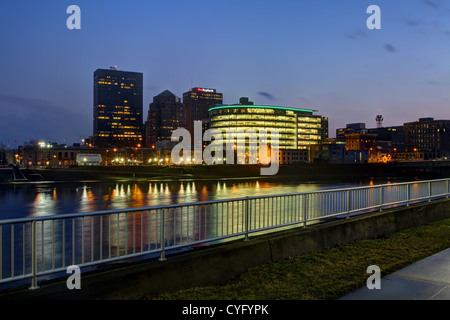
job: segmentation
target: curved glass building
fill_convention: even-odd
[[[225,142],[231,138],[235,139],[236,132],[248,132],[252,130],[257,134],[265,129],[269,134],[275,130],[279,131],[279,149],[307,149],[309,145],[317,144],[322,140],[328,138],[328,118],[317,115],[314,115],[315,110],[286,107],[259,105],[247,105],[238,104],[234,105],[218,105],[209,109],[211,124],[211,128],[221,130]],[[234,134],[232,137],[226,135],[227,132]],[[238,135],[237,140],[245,138]]]

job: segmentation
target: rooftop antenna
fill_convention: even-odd
[[[377,128],[382,128],[383,126],[383,121],[384,119],[382,115],[380,114],[378,115],[377,115],[375,119],[377,123]],[[382,110],[378,109],[379,112]]]
[[[110,70],[117,70],[118,65],[117,67],[117,65],[113,66],[110,66]]]

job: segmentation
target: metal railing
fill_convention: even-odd
[[[245,241],[249,241],[249,235],[258,232],[267,232],[287,227],[305,227],[318,221],[335,217],[351,218],[350,215],[382,210],[389,207],[421,202],[449,196],[449,179],[434,180],[326,190],[298,193],[247,197],[241,198],[118,210],[7,220],[0,221],[0,284],[25,279],[31,279],[31,289],[37,288],[37,277],[64,272],[69,265],[76,265],[80,267],[95,266],[109,262],[158,253],[160,260],[165,260],[167,250],[238,237],[243,237]]]

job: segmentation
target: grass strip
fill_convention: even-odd
[[[371,265],[380,266],[382,277],[450,247],[450,218],[422,226],[403,230],[374,240],[363,240],[341,245],[325,250],[306,254],[252,268],[222,285],[195,288],[162,294],[157,297],[147,296],[143,299],[168,300],[327,300],[339,298],[365,285],[368,277],[367,267]]]

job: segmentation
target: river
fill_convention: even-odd
[[[5,184],[0,186],[0,219],[9,219],[47,216],[74,213],[82,213],[103,210],[110,210],[153,206],[178,203],[184,203],[251,196],[305,192],[322,189],[337,188],[359,185],[369,185],[371,181],[364,181],[340,183],[335,181],[327,182],[314,182],[274,181],[261,179],[235,180],[207,180],[185,181],[112,181],[70,182],[66,183],[58,182],[15,184]]]
[[[186,248],[196,244],[227,239],[249,232],[258,232],[275,227],[314,222],[317,218],[336,213],[344,213],[348,210],[378,206],[380,195],[378,188],[357,190],[351,195],[342,191],[304,195],[288,196],[184,206],[162,210],[157,208],[125,212],[120,209],[149,207],[173,204],[200,202],[211,200],[231,199],[255,196],[289,194],[385,183],[390,181],[318,182],[299,182],[294,180],[248,179],[226,180],[142,181],[114,181],[22,183],[0,185],[0,222],[0,279],[30,274],[32,269],[33,254],[41,272],[70,265],[118,258],[131,253],[140,252],[144,254],[155,252],[163,248]],[[8,223],[5,219],[58,216],[58,219],[45,219],[36,223]],[[72,213],[85,213],[106,210],[118,210],[114,214],[77,217],[63,216]],[[391,195],[405,196],[405,187],[391,187],[384,190],[386,200]],[[413,185],[410,189],[411,195],[417,196],[415,190],[423,192],[430,189]],[[446,180],[438,191],[445,190]]]

